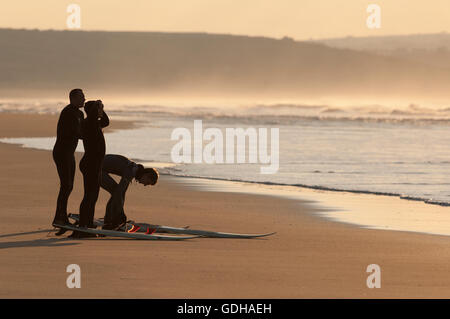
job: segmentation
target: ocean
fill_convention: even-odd
[[[262,104],[238,104],[192,105],[112,104],[105,103],[105,109],[112,119],[125,119],[137,121],[138,125],[134,129],[114,131],[106,134],[107,152],[121,154],[150,166],[154,163],[167,163],[160,168],[161,172],[172,175],[289,186],[328,190],[398,196],[406,200],[415,200],[445,206],[450,205],[450,119],[450,107],[425,107],[417,105],[395,106],[374,105],[344,106],[282,103]],[[203,129],[216,128],[225,133],[226,128],[279,128],[279,168],[275,174],[261,174],[260,168],[267,164],[255,163],[227,164],[188,163],[174,164],[171,155],[172,148],[178,142],[170,139],[175,128],[185,128],[194,132],[194,120],[202,120]],[[23,112],[56,113],[66,105],[62,102],[45,102],[2,101],[0,105],[0,112]],[[55,137],[41,138],[1,138],[0,142],[17,143],[27,147],[51,150],[55,141]],[[80,142],[78,150],[84,151]],[[209,141],[202,141],[205,146]]]

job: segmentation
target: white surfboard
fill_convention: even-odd
[[[235,233],[221,232],[202,230],[197,230],[186,228],[173,227],[169,226],[156,225],[144,223],[137,223],[133,221],[126,223],[132,226],[123,230],[132,233],[144,233],[151,234],[155,232],[162,232],[174,234],[196,235],[198,236],[214,238],[242,238],[247,239],[265,237],[270,236],[276,234],[276,232],[260,234],[249,234]],[[94,222],[96,226],[100,227],[104,225],[103,220],[97,218]],[[69,214],[69,218],[79,222],[79,214]]]
[[[101,235],[113,237],[119,237],[139,239],[148,240],[183,240],[197,238],[200,236],[176,236],[158,235],[138,233],[131,233],[122,231],[108,230],[93,229],[89,228],[77,227],[66,225],[61,225],[55,224],[55,227],[58,227],[74,231],[78,231],[92,234],[96,234]]]

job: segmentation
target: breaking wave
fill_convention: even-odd
[[[138,116],[142,114],[151,114],[157,116],[173,116],[190,118],[217,119],[228,121],[255,122],[267,124],[291,124],[297,121],[345,121],[378,122],[415,124],[440,123],[445,124],[450,123],[450,107],[425,107],[414,104],[406,106],[393,107],[380,105],[341,106],[301,104],[267,104],[207,106],[171,106],[151,104],[131,104],[127,105],[115,103],[106,106],[111,114],[129,116]],[[45,102],[30,102],[4,101],[0,104],[0,112],[17,112],[28,113],[57,114],[66,103],[59,101]]]

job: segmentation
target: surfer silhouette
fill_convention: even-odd
[[[109,119],[107,115],[104,111],[104,107],[102,101],[99,100],[95,101],[87,101],[84,108],[87,116],[83,121],[81,127],[83,138],[83,143],[85,151],[84,155],[79,164],[83,176],[84,188],[84,196],[80,206],[80,220],[79,227],[95,228],[93,220],[94,216],[95,208],[99,193],[101,177],[101,169],[105,153],[106,146],[102,128],[109,126]],[[74,238],[89,237],[96,235],[75,231],[70,237]]]
[[[81,122],[84,118],[83,112],[79,109],[84,106],[85,98],[83,91],[80,89],[72,89],[69,94],[70,104],[65,107],[61,112],[58,120],[57,129],[57,136],[53,151],[53,159],[56,165],[58,174],[60,181],[60,186],[55,215],[52,223],[54,227],[56,224],[70,224],[67,215],[67,207],[68,199],[73,189],[75,170],[76,165],[74,153],[81,135]],[[66,231],[61,229],[56,235],[60,235]]]
[[[107,203],[103,229],[115,230],[120,229],[127,220],[124,210],[125,194],[131,181],[134,179],[145,186],[156,184],[159,176],[157,170],[153,168],[144,168],[144,166],[136,163],[121,155],[112,154],[108,154],[104,157],[102,169],[101,187],[110,193],[111,197]],[[118,184],[109,174],[113,174],[122,177]]]

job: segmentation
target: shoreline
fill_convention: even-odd
[[[311,202],[316,211],[315,213],[317,217],[340,223],[344,223],[358,228],[411,232],[415,233],[442,236],[450,236],[450,208],[445,205],[435,205],[421,201],[410,200],[396,196],[390,195],[341,191],[336,191],[298,186],[242,181],[237,181],[215,178],[209,178],[192,176],[166,175],[175,176],[182,179],[199,181],[192,183],[199,189],[212,191],[235,192],[247,194],[256,194],[296,200],[301,202],[306,201]]]
[[[319,217],[314,201],[306,197],[302,200],[230,191],[222,189],[212,192],[215,183],[206,182],[207,191],[193,185],[186,179],[164,175],[155,187],[147,188],[133,183],[127,193],[126,212],[130,219],[174,226],[187,226],[211,230],[237,232],[264,232],[277,231],[276,235],[263,239],[255,240],[202,238],[181,242],[154,242],[106,238],[100,239],[73,240],[48,236],[58,189],[58,179],[49,151],[23,148],[17,145],[0,143],[0,153],[3,163],[0,167],[0,200],[4,222],[0,224],[0,297],[5,298],[443,298],[448,297],[450,290],[449,266],[450,250],[448,237],[395,231],[365,229]],[[47,118],[49,123],[17,117],[14,121],[0,114],[0,136],[6,135],[4,128],[8,123],[17,134],[46,134],[55,130],[56,119]],[[68,289],[65,284],[68,274],[65,267],[74,263],[80,265],[82,273],[82,289]],[[382,270],[382,289],[370,289],[366,287],[367,265],[379,264]],[[69,200],[69,212],[76,212],[82,197],[82,178],[77,168],[74,190]],[[102,217],[108,196],[102,190],[96,207],[96,217]],[[238,186],[235,191],[243,191],[242,186]],[[76,154],[77,163],[81,154]]]

